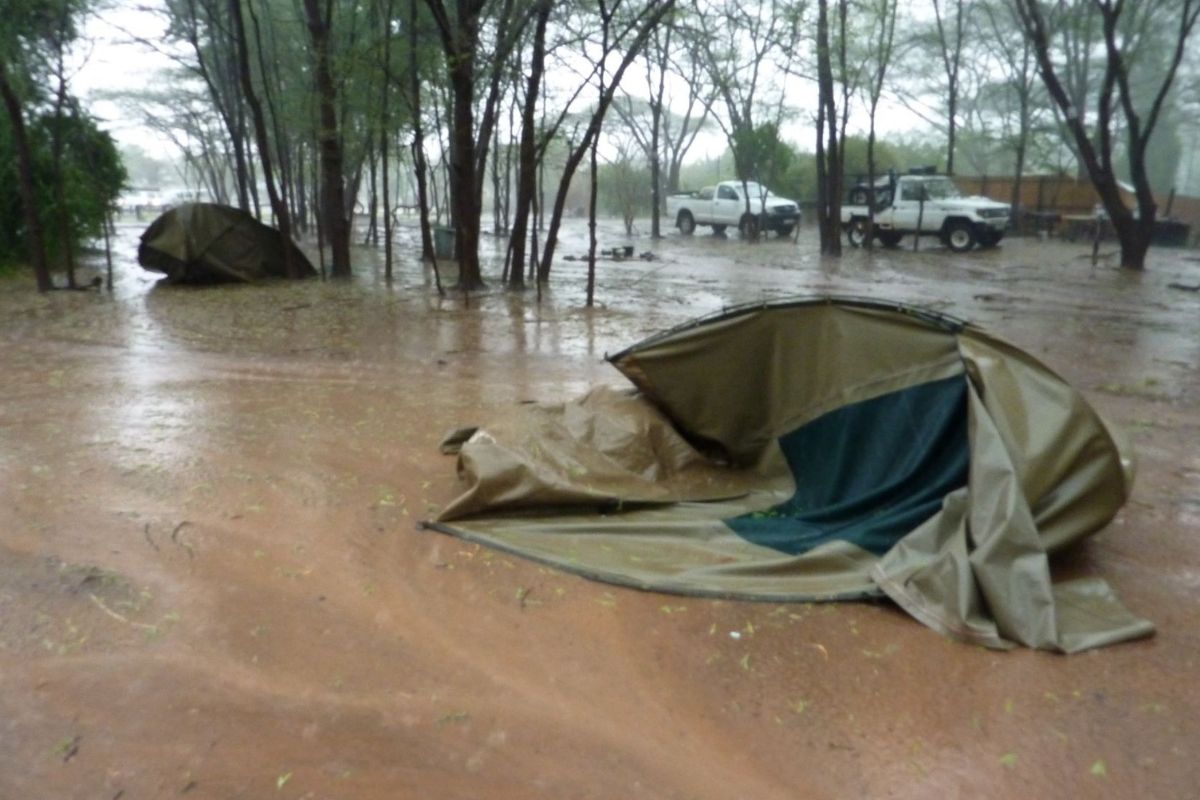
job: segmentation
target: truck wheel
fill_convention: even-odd
[[[860,248],[865,244],[866,236],[866,221],[860,218],[856,218],[851,220],[846,229],[847,242],[853,247]]]
[[[787,238],[791,236],[794,230],[794,226],[790,225],[786,225],[778,228],[777,232],[780,238]]]
[[[988,230],[979,234],[978,243],[981,248],[992,248],[998,245],[1004,234],[1003,231]]]
[[[688,211],[684,210],[679,212],[677,219],[677,226],[681,233],[686,236],[692,235],[695,229],[695,222],[692,214]]]
[[[750,239],[757,239],[759,231],[759,221],[755,216],[747,214],[742,217],[739,226],[739,230],[743,238]]]
[[[881,230],[876,233],[879,240],[884,247],[892,248],[897,247],[902,239],[902,234],[895,231],[885,231]]]
[[[944,234],[945,243],[953,252],[967,252],[976,244],[977,239],[973,224],[962,220],[956,220],[947,224]]]

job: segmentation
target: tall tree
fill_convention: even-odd
[[[75,15],[78,11],[68,3],[61,3],[55,11],[55,19],[46,39],[48,70],[54,85],[51,118],[51,156],[57,244],[66,276],[68,288],[77,288],[70,208],[67,197],[64,163],[65,136],[68,116],[78,116],[78,107],[68,91],[69,81],[67,58],[69,44],[75,37]]]
[[[39,292],[53,289],[47,256],[42,223],[39,214],[39,192],[35,182],[33,157],[26,121],[26,105],[46,78],[45,44],[54,39],[65,11],[71,21],[79,7],[73,0],[49,0],[32,4],[23,0],[0,0],[0,93],[0,97],[10,124],[17,165],[18,179],[25,222],[25,235],[31,263]]]
[[[984,37],[1003,70],[995,88],[1010,105],[1015,106],[1014,113],[1006,116],[1015,117],[1015,124],[1006,125],[1010,129],[1004,144],[1013,151],[1013,178],[1010,200],[1012,211],[1011,224],[1016,225],[1020,216],[1021,188],[1027,160],[1035,112],[1034,104],[1037,87],[1037,75],[1032,44],[1029,38],[1021,34],[1020,21],[1014,6],[1002,0],[990,0],[981,6],[987,22],[987,30],[991,35]]]
[[[445,0],[425,0],[437,26],[443,48],[451,91],[450,152],[450,188],[460,288],[473,289],[483,285],[478,251],[484,169],[500,97],[501,80],[508,56],[531,17],[527,8],[517,9],[514,0],[500,0],[493,19],[494,37],[490,43],[483,38],[489,4],[486,0],[459,0],[453,3],[453,15]],[[487,89],[478,118],[476,114],[480,83]]]
[[[645,86],[648,99],[643,101],[625,92],[612,106],[648,162],[651,175],[651,237],[661,237],[661,217],[663,194],[678,191],[680,169],[683,159],[706,122],[715,94],[710,82],[703,76],[704,68],[689,46],[679,44],[684,9],[677,8],[654,32],[645,50]],[[681,79],[686,95],[678,113],[668,85],[668,76]]]
[[[947,148],[946,174],[955,175],[955,153],[962,58],[964,50],[966,13],[966,0],[933,0],[935,19],[936,39],[946,80]],[[952,7],[944,8],[943,3]]]
[[[846,68],[846,30],[847,0],[837,0],[838,24],[838,38],[830,38],[829,0],[819,0],[816,40],[818,83],[818,108],[816,149],[817,163],[817,211],[821,253],[841,255],[840,222],[843,173],[842,133],[844,129],[845,103],[839,116],[834,77],[834,59],[836,55],[844,80]],[[844,87],[843,98],[847,95]]]
[[[1153,236],[1157,207],[1146,169],[1147,148],[1200,13],[1200,0],[1144,0],[1136,4],[1118,0],[1086,0],[1100,19],[1103,45],[1103,73],[1096,93],[1094,133],[1089,129],[1081,109],[1072,102],[1050,46],[1064,19],[1063,6],[1083,2],[1048,4],[1039,0],[1014,0],[1024,30],[1032,43],[1043,82],[1062,116],[1114,228],[1121,247],[1121,266],[1141,271]],[[1145,107],[1135,95],[1131,75],[1135,67],[1129,54],[1137,42],[1134,33],[1150,23],[1152,16],[1173,27],[1173,35],[1157,85],[1146,90],[1150,101]],[[1117,118],[1124,124],[1128,164],[1137,200],[1137,214],[1126,207],[1122,199],[1114,157]]]
[[[392,119],[391,108],[392,83],[391,79],[394,5],[397,0],[376,0],[373,9],[373,21],[381,39],[379,50],[380,66],[384,79],[380,81],[378,138],[382,191],[384,251],[384,270],[385,280],[390,283],[393,278],[393,216],[390,175],[391,169],[390,159],[393,132],[391,128]],[[371,216],[372,226],[376,223],[374,209]]]
[[[251,110],[263,175],[278,228],[285,241],[290,241],[292,237],[291,214],[276,182],[275,172],[271,155],[270,137],[267,120],[252,79],[249,46],[242,11],[242,0],[229,0],[229,9],[237,55],[239,77],[245,98]],[[299,270],[292,257],[293,247],[284,247],[285,269],[289,277],[299,277]]]
[[[524,287],[524,266],[530,213],[536,189],[536,173],[539,159],[536,139],[537,135],[536,117],[537,101],[541,91],[545,65],[545,44],[549,17],[555,5],[550,0],[539,0],[534,7],[534,27],[530,50],[531,55],[521,112],[516,195],[512,229],[510,236],[510,258],[509,285],[513,288]]]
[[[752,220],[748,181],[764,181],[775,166],[769,161],[776,149],[760,147],[764,139],[757,129],[768,124],[778,131],[786,111],[786,93],[781,82],[773,81],[773,71],[789,75],[798,48],[804,5],[783,0],[692,0],[696,29],[693,33],[693,44],[721,101],[723,113],[713,116],[724,132],[733,156],[736,176],[743,184],[748,239],[757,239],[758,227]]]
[[[334,0],[304,0],[305,19],[310,37],[313,75],[319,110],[317,141],[320,154],[321,210],[330,244],[332,257],[331,274],[335,277],[347,277],[351,274],[350,247],[351,232],[348,214],[345,180],[345,156],[338,116],[338,94],[331,67],[330,40],[334,7]]]
[[[234,175],[238,207],[246,211],[257,210],[258,201],[257,188],[252,180],[247,149],[248,134],[245,107],[238,76],[236,44],[232,35],[227,5],[223,6],[219,0],[168,0],[164,8],[169,21],[168,35],[171,39],[186,41],[192,51],[190,59],[185,59],[170,49],[159,47],[151,42],[144,42],[171,58],[184,69],[200,78],[211,100],[211,105],[224,127],[233,156],[232,170]]]
[[[869,130],[867,144],[868,214],[866,245],[869,250],[874,246],[874,229],[875,209],[874,188],[877,171],[875,156],[876,138],[876,122],[878,106],[882,96],[888,69],[891,63],[895,42],[895,31],[898,13],[898,0],[871,0],[867,8],[875,30],[864,61],[869,72],[867,86]]]
[[[548,280],[571,179],[598,135],[624,75],[630,65],[641,52],[652,32],[674,5],[676,0],[645,0],[645,4],[631,12],[611,37],[606,37],[606,46],[595,63],[607,58],[620,48],[623,52],[610,80],[602,91],[581,138],[570,150],[564,163],[562,175],[552,211],[538,272],[538,281]],[[622,5],[619,0],[612,9],[614,13]]]

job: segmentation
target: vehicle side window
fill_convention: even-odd
[[[921,198],[921,184],[917,182],[910,182],[901,185],[901,199],[908,201],[919,201]]]
[[[725,200],[737,200],[738,196],[732,187],[724,186],[720,186],[718,189],[718,198]]]

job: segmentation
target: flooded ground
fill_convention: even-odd
[[[600,262],[596,309],[583,308],[584,262],[559,259],[546,296],[498,291],[438,299],[426,268],[404,258],[390,287],[371,252],[359,251],[354,282],[195,289],[159,286],[133,262],[138,225],[121,228],[115,292],[34,293],[27,275],[0,284],[0,796],[6,798],[650,798],[694,799],[1009,797],[1188,798],[1200,782],[1200,376],[1200,295],[1170,285],[1200,286],[1200,265],[1192,251],[1155,251],[1146,274],[1118,272],[1113,253],[1093,268],[1082,246],[1036,240],[1007,241],[999,250],[956,256],[938,248],[819,258],[811,228],[796,243],[703,237],[632,241],[657,261]],[[1070,658],[1025,650],[1001,654],[946,641],[886,604],[780,606],[671,597],[600,585],[413,527],[457,494],[454,462],[436,450],[445,430],[507,414],[520,401],[565,399],[598,382],[623,383],[602,358],[650,333],[725,305],[803,293],[851,294],[919,303],[972,320],[1040,356],[1131,435],[1141,466],[1132,501],[1113,526],[1056,562],[1062,574],[1103,574],[1134,612],[1157,623],[1156,637]],[[570,227],[560,256],[583,253],[584,228]],[[615,225],[601,235],[604,248],[627,242]]]

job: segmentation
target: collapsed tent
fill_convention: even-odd
[[[818,298],[733,309],[655,336],[609,358],[638,391],[595,390],[574,403],[531,406],[493,427],[478,430],[460,447],[459,471],[468,489],[427,526],[598,579],[649,590],[718,597],[797,602],[887,596],[927,626],[960,639],[995,648],[1019,645],[1072,652],[1150,634],[1153,626],[1129,613],[1100,578],[1053,583],[1048,556],[1108,524],[1128,496],[1133,466],[1109,427],[1073,388],[1028,354],[956,319],[905,306],[845,298]]]
[[[138,252],[138,263],[147,270],[164,273],[170,281],[180,283],[250,282],[273,277],[288,277],[283,247],[289,248],[296,276],[303,278],[316,276],[316,270],[293,242],[284,242],[281,232],[262,223],[245,211],[217,204],[196,203],[177,206],[158,217],[143,233]]]

